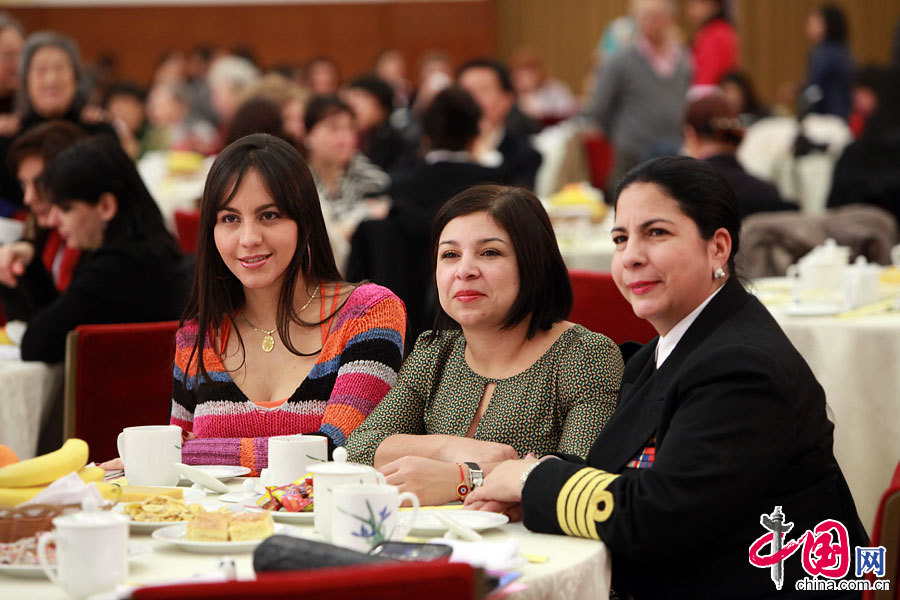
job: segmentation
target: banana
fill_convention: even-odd
[[[32,498],[39,493],[47,488],[47,486],[29,486],[31,487],[9,488],[0,488],[0,506],[6,506],[13,507]],[[116,502],[121,494],[121,488],[117,485],[101,482],[94,482],[104,499]]]
[[[86,466],[78,471],[78,475],[84,482],[88,483],[101,481],[105,475],[106,471],[102,468],[97,466]]]
[[[0,467],[0,488],[21,488],[45,485],[73,471],[79,470],[87,464],[88,452],[88,444],[82,440],[75,438],[71,438],[59,449],[44,455]]]

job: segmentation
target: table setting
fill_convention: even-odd
[[[127,427],[118,437],[124,471],[110,471],[102,481],[101,468],[87,464],[87,444],[70,438],[58,456],[47,455],[0,466],[0,499],[4,487],[27,483],[36,494],[14,507],[0,508],[0,587],[8,597],[94,599],[129,598],[132,590],[146,585],[255,579],[263,557],[285,543],[299,557],[306,547],[364,557],[370,554],[395,559],[449,558],[502,573],[496,577],[505,585],[490,598],[566,598],[565,590],[590,589],[608,595],[610,563],[605,546],[597,541],[532,533],[502,514],[465,510],[461,504],[421,507],[416,495],[385,484],[383,475],[370,466],[347,462],[342,448],[335,451],[335,460],[327,461],[326,439],[320,436],[280,436],[270,439],[269,466],[256,477],[248,477],[249,468],[233,465],[185,465],[180,462],[180,428],[172,426]],[[43,531],[15,540],[3,539],[4,523],[11,511],[28,511],[30,505],[64,504],[69,508],[45,519]]]
[[[603,192],[585,183],[567,184],[559,191],[548,198],[544,203],[550,217],[561,254],[568,268],[597,271],[610,271],[615,246],[611,239],[614,214],[603,201]]]
[[[868,528],[872,527],[878,503],[900,458],[900,425],[894,417],[900,409],[900,339],[900,245],[892,250],[893,265],[885,266],[868,263],[861,257],[849,263],[849,250],[827,242],[802,258],[789,272],[789,277],[758,279],[748,284],[748,289],[762,301],[808,364],[825,391],[828,416],[835,425],[834,453],[846,477],[863,523]]]

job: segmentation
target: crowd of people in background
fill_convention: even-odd
[[[434,291],[408,281],[428,271],[411,257],[427,246],[430,218],[455,191],[475,183],[504,183],[534,189],[542,158],[532,136],[566,119],[603,132],[615,153],[606,196],[625,171],[654,156],[684,153],[710,161],[725,172],[741,197],[744,214],[797,208],[795,203],[781,198],[776,187],[747,173],[735,157],[745,129],[764,117],[784,112],[785,107],[760,103],[750,77],[740,70],[740,37],[726,0],[688,0],[682,4],[690,38],[678,27],[677,6],[668,0],[633,0],[629,13],[607,26],[585,94],[578,95],[550,73],[539,51],[524,46],[510,55],[508,66],[492,57],[474,57],[458,65],[438,49],[424,54],[411,74],[404,54],[391,48],[377,54],[370,70],[347,78],[333,58],[313,55],[302,65],[260,65],[249,47],[231,49],[199,45],[188,52],[173,49],[162,55],[148,85],[117,79],[115,57],[107,54],[84,66],[75,40],[54,31],[27,32],[10,16],[0,14],[0,217],[22,216],[32,209],[34,230],[50,230],[31,182],[44,166],[10,154],[19,139],[47,121],[67,121],[88,135],[113,135],[134,161],[156,151],[182,150],[210,157],[247,134],[263,132],[280,137],[298,149],[311,168],[338,268],[355,277],[395,283],[410,310],[414,335],[427,328],[436,305]],[[862,200],[876,204],[899,216],[896,176],[876,157],[900,153],[896,103],[888,98],[897,87],[896,67],[856,67],[848,43],[848,24],[839,7],[824,5],[810,13],[805,30],[809,40],[808,75],[796,91],[795,114],[822,113],[847,121],[856,140],[838,164],[829,207]],[[373,243],[385,248],[392,260],[380,262],[371,256]],[[863,185],[874,169],[879,185]],[[399,246],[399,233],[416,243]]]
[[[5,317],[26,320],[21,358],[51,362],[64,359],[66,334],[80,324],[179,319],[170,421],[184,430],[184,462],[265,468],[269,437],[304,432],[327,437],[329,453],[345,444],[352,459],[377,466],[391,483],[416,491],[425,504],[462,500],[475,508],[517,509],[531,529],[606,540],[614,557],[614,583],[622,591],[660,596],[663,584],[694,592],[703,589],[706,563],[723,582],[746,565],[746,538],[711,535],[728,527],[722,504],[752,518],[788,493],[804,526],[828,516],[844,518],[855,542],[866,538],[834,455],[821,387],[768,312],[740,286],[736,258],[745,217],[801,208],[745,169],[737,157],[746,130],[785,109],[762,104],[740,62],[740,37],[726,0],[685,0],[690,39],[678,28],[677,6],[669,0],[632,0],[629,14],[612,22],[602,36],[587,92],[581,97],[554,76],[536,50],[521,47],[505,63],[492,56],[455,61],[439,50],[423,54],[411,75],[402,51],[385,49],[366,72],[346,74],[330,56],[310,56],[303,66],[259,64],[250,48],[198,47],[164,53],[148,85],[118,80],[113,55],[84,67],[76,40],[52,31],[26,32],[13,18],[0,14],[0,216],[26,220],[24,239],[0,246],[0,297]],[[559,124],[603,131],[614,156],[606,197],[614,209],[612,278],[637,315],[649,321],[660,336],[638,351],[567,320],[574,295],[549,215],[534,192],[544,158],[534,136]],[[799,123],[812,113],[836,120],[855,137],[836,162],[828,207],[861,202],[880,206],[900,220],[900,55],[890,67],[855,67],[845,15],[825,4],[808,15],[809,68],[789,107]],[[157,151],[209,157],[207,184],[199,201],[196,253],[184,256],[136,165]],[[696,556],[671,562],[701,515],[715,526],[691,539]],[[664,579],[644,578],[647,553],[662,553]],[[766,574],[752,573],[744,584],[759,596],[770,585]],[[817,151],[800,128],[792,152]],[[485,486],[466,499],[472,485],[486,475]],[[574,498],[591,485],[590,502]]]

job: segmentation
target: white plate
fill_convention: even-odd
[[[0,564],[0,574],[15,577],[27,578],[46,579],[46,573],[40,565],[16,565]],[[130,561],[141,557],[151,552],[151,548],[145,544],[133,543],[130,542],[128,546],[128,560]]]
[[[299,524],[310,523],[314,522],[314,511],[304,512],[272,511],[269,511],[275,521],[287,523]],[[245,505],[244,508],[251,510],[266,510],[255,506]]]
[[[162,521],[158,522],[144,521],[136,521],[130,520],[130,528],[131,532],[148,534],[155,530],[160,528],[177,524],[184,524],[188,520],[180,521]],[[124,505],[132,503],[116,504],[112,509],[112,511],[127,517],[129,516],[125,512]],[[211,502],[197,502],[207,510],[215,510],[217,507]],[[189,489],[185,491],[189,491],[195,493],[203,493],[198,490]],[[186,503],[192,503],[192,500],[186,500]]]
[[[184,481],[191,481],[216,492],[223,493],[227,493],[231,490],[221,481],[246,474],[250,472],[250,468],[239,466],[215,465],[187,465],[180,463],[176,463]]]
[[[785,313],[790,316],[832,316],[840,313],[844,310],[840,305],[827,303],[822,304],[812,303],[795,304],[788,305],[785,309]]]
[[[186,539],[186,524],[179,524],[155,530],[152,534],[152,538],[175,545],[181,549],[189,552],[213,554],[226,554],[252,551],[262,540],[257,540],[234,542],[216,542],[190,541]],[[288,525],[276,523],[274,529],[274,534],[295,535],[298,530]]]
[[[503,514],[484,511],[460,510],[452,510],[447,513],[456,521],[476,531],[480,531],[501,526],[509,522],[509,518]],[[436,518],[434,510],[424,509],[419,511],[410,533],[419,535],[436,536],[441,535],[449,529]],[[408,524],[413,512],[403,510],[400,514],[401,522]]]

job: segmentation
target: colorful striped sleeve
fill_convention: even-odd
[[[185,433],[190,433],[193,429],[193,420],[197,399],[197,361],[193,360],[188,364],[196,339],[198,329],[196,321],[191,321],[184,324],[176,333],[176,344],[171,411],[170,416],[170,424],[180,426]]]
[[[403,355],[406,313],[403,303],[387,288],[369,284],[356,289],[340,314],[335,327],[326,342],[320,364],[330,364],[337,373],[319,431],[329,437],[329,447],[343,446],[351,433],[373,410],[396,382]]]

